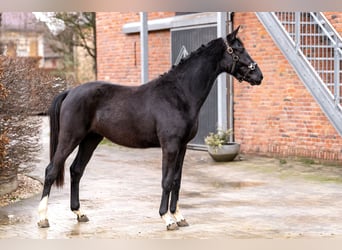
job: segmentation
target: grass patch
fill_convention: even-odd
[[[279,159],[279,163],[282,165],[287,164],[287,161],[284,159]]]
[[[312,159],[308,158],[303,158],[299,159],[299,161],[300,162],[306,165],[314,165],[315,163],[316,162]]]
[[[318,175],[308,175],[304,177],[304,178],[311,181],[314,181],[326,183],[331,183],[342,184],[342,178],[340,177],[335,176],[335,177],[330,176]]]
[[[106,138],[104,138],[100,143],[100,145],[104,145],[113,146],[114,145],[111,141]]]

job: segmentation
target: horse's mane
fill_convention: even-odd
[[[196,50],[192,52],[187,56],[184,58],[182,58],[178,65],[172,65],[172,66],[169,71],[163,74],[158,78],[163,78],[169,76],[171,77],[174,73],[175,74],[191,61],[195,60],[199,57],[203,57],[209,59],[210,57],[214,57],[218,60],[220,60],[222,56],[224,51],[226,50],[226,46],[223,39],[222,38],[218,38],[218,39],[213,40],[206,44],[207,45],[202,45]]]

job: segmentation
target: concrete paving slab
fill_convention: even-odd
[[[191,226],[170,232],[165,230],[165,226],[158,213],[161,191],[161,150],[157,148],[149,149],[131,149],[113,145],[101,144],[88,165],[81,181],[80,194],[81,206],[91,220],[86,223],[78,223],[74,215],[69,209],[69,173],[66,167],[66,184],[62,189],[52,188],[48,212],[51,228],[42,229],[37,227],[38,216],[37,211],[40,195],[0,208],[0,239],[20,238],[41,239],[94,238],[125,239],[186,239],[208,238],[243,239],[270,238],[274,239],[297,238],[342,238],[342,172],[339,166],[333,167],[287,160],[286,162],[272,158],[245,156],[243,160],[226,163],[215,163],[206,152],[188,150],[185,160],[180,201],[180,209]],[[43,179],[44,170],[48,162],[48,126],[44,120],[41,140],[43,145],[39,163],[31,175],[37,178]],[[66,166],[70,164],[75,154],[68,158]]]

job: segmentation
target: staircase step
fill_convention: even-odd
[[[317,70],[318,73],[323,73],[330,74],[334,73],[334,70]]]
[[[301,48],[321,48],[328,49],[332,49],[335,47],[332,45],[312,45],[308,44],[310,45],[300,45]]]
[[[311,60],[314,61],[314,60],[319,61],[334,61],[334,58],[332,57],[307,57],[307,58],[310,62]]]

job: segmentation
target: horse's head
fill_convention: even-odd
[[[242,41],[236,37],[238,32],[240,25],[238,28],[227,36],[226,43],[227,49],[224,56],[223,62],[226,72],[232,75],[240,81],[246,81],[253,85],[259,85],[263,78],[262,72],[256,63],[252,59],[244,47]]]

